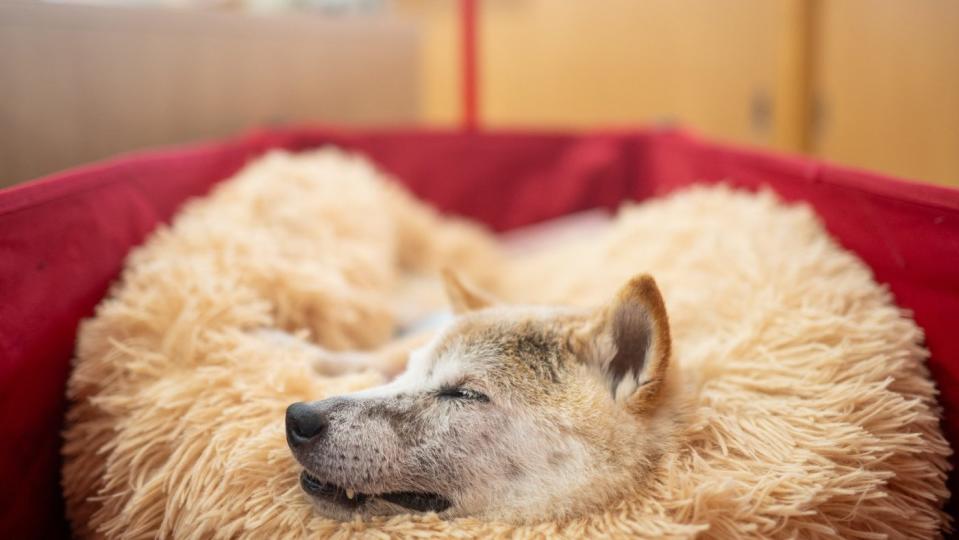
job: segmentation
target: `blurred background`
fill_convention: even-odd
[[[0,0],[0,185],[7,185],[134,149],[227,136],[253,127],[316,123],[362,127],[387,126],[462,128],[594,129],[643,126],[680,126],[716,140],[795,153],[916,180],[959,186],[959,1],[945,0],[192,0],[32,1]]]

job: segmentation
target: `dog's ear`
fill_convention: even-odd
[[[668,320],[662,296],[653,278],[645,274],[633,278],[622,288],[611,302],[597,311],[587,328],[585,337],[590,345],[584,349],[587,362],[598,364],[605,376],[614,399],[623,402],[632,413],[640,414],[654,407],[661,396],[666,385],[669,368],[671,343]]]
[[[496,303],[494,299],[487,293],[467,283],[453,271],[447,268],[442,271],[443,279],[447,295],[454,313],[459,314],[469,311],[481,309],[488,307]]]

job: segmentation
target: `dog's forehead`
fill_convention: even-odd
[[[540,376],[555,381],[560,365],[567,350],[567,340],[570,329],[577,319],[578,313],[558,308],[519,307],[488,309],[463,315],[450,322],[427,347],[417,353],[411,361],[421,378],[452,383],[459,379],[474,376],[485,378],[507,378],[511,376]]]

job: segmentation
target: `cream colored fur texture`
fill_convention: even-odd
[[[598,237],[510,257],[501,254],[494,239],[474,225],[438,216],[381,176],[362,159],[329,149],[296,156],[274,153],[254,163],[206,198],[189,203],[169,228],[163,228],[129,257],[123,277],[80,332],[65,435],[63,485],[75,534],[85,537],[257,538],[453,536],[691,538],[929,538],[941,535],[949,447],[941,435],[935,388],[924,365],[922,333],[863,264],[832,241],[808,208],[782,205],[772,195],[738,193],[725,188],[700,188],[623,209],[610,229]],[[609,298],[632,276],[645,271],[655,276],[665,298],[673,334],[673,361],[684,379],[685,420],[674,451],[664,456],[650,484],[602,512],[563,521],[519,526],[468,519],[445,521],[429,514],[343,523],[319,518],[297,482],[300,470],[285,443],[283,417],[287,405],[378,385],[383,377],[374,371],[328,378],[316,374],[295,348],[278,348],[258,330],[272,327],[298,333],[332,350],[372,347],[389,341],[396,322],[395,301],[406,274],[431,274],[445,266],[453,266],[508,301],[592,306]]]

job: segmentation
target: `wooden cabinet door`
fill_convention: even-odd
[[[518,125],[576,127],[674,121],[723,140],[794,148],[795,126],[784,125],[794,120],[790,81],[783,79],[797,60],[794,47],[795,16],[801,2],[790,0],[605,0],[598,2],[542,0],[485,0],[480,3],[480,91],[483,123],[491,126]]]
[[[812,55],[813,69],[814,119],[809,147],[815,155],[836,162],[875,170],[898,176],[959,186],[959,2],[951,0],[843,0],[817,2]]]
[[[544,126],[585,128],[675,122],[720,139],[797,150],[802,145],[805,116],[802,64],[806,0],[603,0],[595,2],[572,0],[480,0],[478,6],[479,121],[486,127]],[[419,22],[424,34],[421,77],[424,119],[433,124],[454,124],[460,116],[459,5],[448,0],[394,0],[400,12]]]

